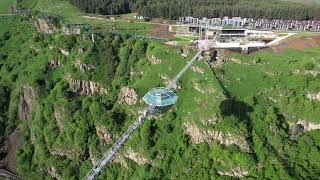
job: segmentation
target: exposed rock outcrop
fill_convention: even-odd
[[[202,121],[203,124],[207,126],[208,125],[212,124],[216,124],[219,123],[221,118],[220,118],[218,114],[213,115],[211,118],[210,118]]]
[[[298,125],[301,129],[301,130],[303,133],[314,130],[319,130],[320,128],[320,124],[313,123],[308,121],[302,120],[298,120],[298,122],[294,125]]]
[[[98,164],[100,159],[99,158],[97,154],[97,152],[93,152],[89,150],[89,155],[91,162],[93,165],[97,165]]]
[[[204,74],[204,70],[201,68],[196,66],[193,66],[191,67],[192,71],[193,71],[200,74]]]
[[[201,86],[202,85],[196,82],[194,82],[193,85],[194,89],[203,94],[204,92],[205,94],[205,91],[203,87]]]
[[[92,70],[90,69],[95,69],[95,66],[90,64],[85,64],[81,63],[81,60],[80,59],[76,59],[75,64],[75,66],[80,68],[80,70],[84,72],[85,71]]]
[[[35,92],[32,87],[28,86],[22,86],[21,89],[20,94],[20,98],[18,107],[18,111],[19,119],[24,121],[28,120],[28,119],[30,115],[34,110],[36,106],[37,97]]]
[[[231,170],[226,172],[218,171],[218,175],[219,174],[223,176],[227,176],[239,178],[242,178],[249,175],[249,172],[241,169],[240,167],[235,167],[237,168],[231,169]]]
[[[8,136],[7,140],[4,141],[3,144],[0,144],[0,169],[3,168],[8,170],[14,173],[16,172],[16,151],[20,144],[19,131],[16,129],[13,133]]]
[[[54,33],[58,31],[58,28],[47,19],[43,18],[37,17],[35,21],[35,25],[38,31],[38,32],[47,33],[45,34],[50,34]]]
[[[319,102],[320,98],[320,92],[316,93],[311,93],[307,94],[307,98],[310,100],[318,100]]]
[[[117,154],[113,160],[112,162],[114,163],[118,163],[123,166],[127,168],[128,166],[128,165],[123,155]]]
[[[320,73],[320,71],[318,70],[302,70],[296,69],[292,71],[293,74],[297,74],[308,75],[313,75],[311,76],[317,77]]]
[[[168,86],[171,82],[171,81],[168,76],[164,75],[160,75],[160,78],[164,81],[162,82],[166,85],[164,86]],[[176,85],[174,88],[175,89],[180,90],[182,88],[181,85],[180,86],[178,81]]]
[[[123,87],[121,90],[120,94],[120,98],[121,102],[124,102],[129,105],[133,105],[137,103],[138,101],[138,96],[134,89],[127,87]]]
[[[206,142],[210,143],[215,140],[222,144],[227,145],[231,145],[233,144],[238,146],[242,151],[247,152],[251,152],[249,145],[245,138],[241,136],[237,135],[233,135],[229,133],[225,134],[216,130],[206,130],[198,128],[196,125],[188,122],[184,124],[185,128],[184,129],[185,133],[189,135],[191,137],[191,141],[195,144],[200,144],[198,143]]]
[[[85,48],[81,48],[83,47],[79,48],[78,52],[79,54],[83,54],[85,52]]]
[[[107,128],[100,126],[96,126],[96,132],[100,140],[103,140],[105,143],[110,144],[112,143],[112,135],[107,129]]]
[[[62,28],[62,32],[66,35],[70,35],[74,34],[79,35],[81,33],[81,29],[82,28],[78,27],[65,26]]]
[[[49,167],[51,168],[47,168],[47,171],[50,176],[58,180],[61,180],[61,178],[62,180],[61,175],[59,175],[55,167],[53,166]]]
[[[143,165],[147,163],[149,163],[149,161],[145,158],[141,154],[134,151],[130,148],[129,148],[124,155],[127,158],[135,162],[139,165]]]
[[[58,60],[53,60],[55,59],[51,60],[48,62],[48,64],[49,66],[54,69],[61,67],[63,67],[63,64]]]
[[[65,49],[59,48],[61,53],[66,56],[69,56],[70,53],[66,50]]]
[[[76,152],[74,149],[70,148],[52,147],[54,148],[50,149],[50,153],[51,155],[64,156],[68,158],[73,158],[71,157],[75,156]]]
[[[54,109],[54,116],[57,123],[58,128],[61,130],[63,130],[64,127],[62,121],[62,115],[61,110],[59,110],[56,106]]]
[[[148,57],[148,61],[149,60],[151,64],[161,64],[162,62],[162,60],[157,58],[153,55],[150,56],[152,57]]]
[[[107,94],[107,90],[99,83],[91,81],[80,80],[76,80],[69,77],[71,76],[68,76],[65,78],[68,83],[69,83],[69,88],[71,92],[77,93],[82,95],[91,96],[95,94],[105,95]]]

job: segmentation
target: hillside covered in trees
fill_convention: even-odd
[[[104,179],[218,179],[223,177],[265,179],[310,179],[319,177],[320,173],[320,131],[310,128],[319,125],[320,110],[320,101],[308,99],[309,95],[319,92],[319,75],[315,76],[307,73],[319,72],[319,47],[303,51],[289,50],[279,54],[268,52],[260,52],[249,56],[233,55],[235,60],[227,62],[223,67],[212,69],[203,61],[197,61],[182,77],[175,91],[179,97],[178,103],[163,114],[151,117],[133,135],[108,167],[104,169],[99,178]],[[61,32],[46,34],[40,32],[34,27],[36,19],[23,17],[1,17],[0,25],[7,28],[0,31],[0,109],[1,137],[2,141],[16,129],[20,131],[21,144],[17,150],[17,172],[25,179],[53,178],[58,179],[82,179],[92,166],[138,116],[147,105],[140,99],[152,88],[165,86],[170,78],[174,77],[195,53],[192,49],[186,59],[180,55],[180,48],[165,45],[155,40],[139,40],[124,34],[116,34],[104,33],[92,44],[91,37],[84,34],[78,35],[66,35]]]
[[[169,19],[176,19],[182,16],[208,17],[236,16],[257,18],[280,19],[297,19],[301,20],[320,19],[320,5],[311,3],[306,3],[294,1],[295,2],[276,0],[270,0],[266,1],[262,0],[190,0],[126,0],[119,1],[113,0],[97,0],[93,1],[85,0],[68,0],[73,4],[77,6],[86,12],[102,14],[119,14],[133,12],[137,12],[141,15],[153,18],[158,17]]]

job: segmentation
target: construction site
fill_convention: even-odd
[[[169,28],[170,31],[175,33],[177,37],[185,37],[194,38],[194,41],[192,41],[196,48],[206,51],[213,49],[225,49],[237,51],[241,52],[243,54],[249,54],[249,53],[263,48],[267,48],[282,41],[295,34],[296,33],[288,31],[276,32],[268,28],[252,29],[247,28],[248,20],[237,17],[230,19],[226,17],[222,19],[218,18],[209,19],[205,18],[200,19],[196,18],[188,17],[183,18],[179,18],[176,25],[171,25]]]

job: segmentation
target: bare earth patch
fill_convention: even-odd
[[[145,164],[150,162],[148,161],[150,160],[148,160],[141,155],[141,154],[134,151],[132,150],[134,149],[129,148],[124,155],[127,158],[135,162],[139,165],[140,165],[140,166]]]
[[[280,53],[284,51],[289,48],[293,49],[302,50],[308,48],[319,47],[320,45],[320,36],[314,36],[312,37],[292,38],[287,40],[283,42],[278,45],[271,47],[272,51],[278,53]]]

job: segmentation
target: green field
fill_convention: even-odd
[[[10,9],[12,5],[13,6],[16,2],[16,0],[1,0],[0,3],[0,14],[7,14],[11,13]]]
[[[288,121],[296,121],[299,119],[307,119],[314,122],[319,123],[320,111],[319,112],[320,102],[311,102],[305,98],[307,92],[316,92],[320,86],[318,78],[311,75],[298,74],[294,74],[295,71],[308,71],[304,67],[308,64],[313,64],[312,69],[308,70],[319,71],[319,48],[303,50],[288,50],[281,54],[276,54],[268,52],[260,52],[247,56],[234,55],[233,58],[238,59],[244,63],[249,63],[256,62],[256,64],[244,65],[230,62],[220,70],[218,70],[220,76],[224,76],[223,82],[232,95],[243,98],[254,96],[263,96],[270,99],[276,100],[275,105],[289,117],[295,117],[293,118],[288,118]]]

